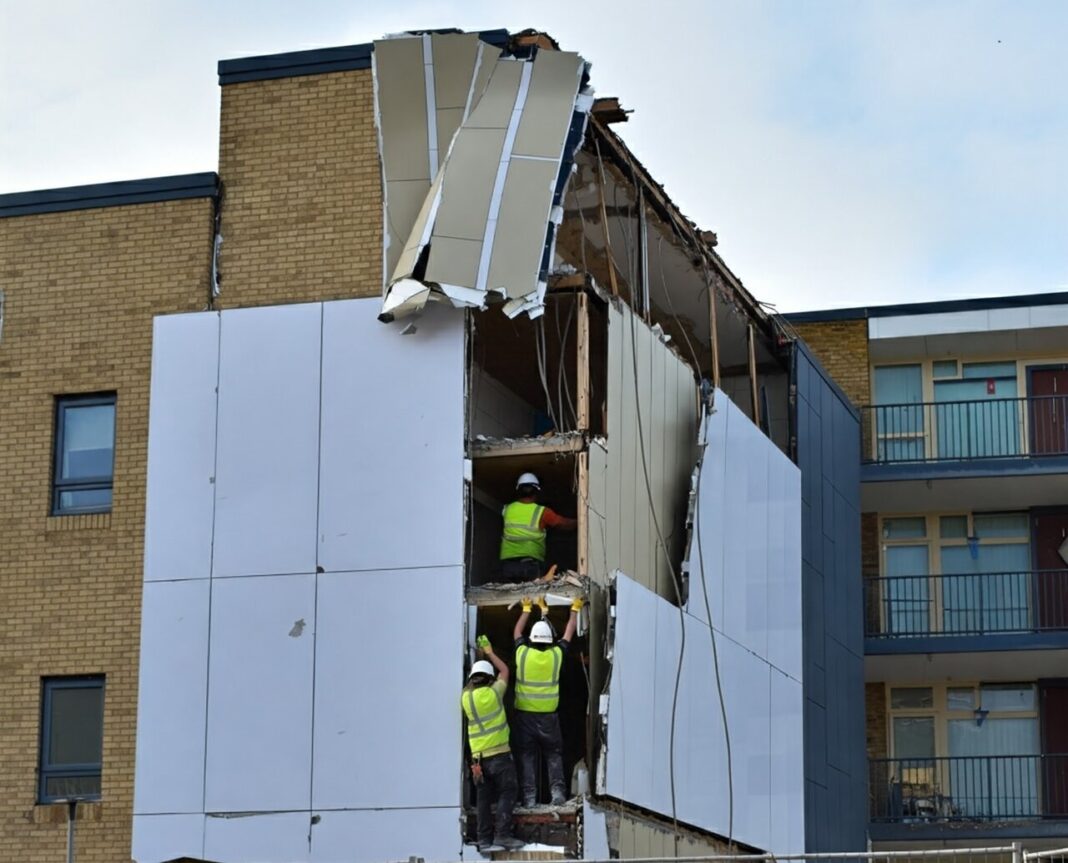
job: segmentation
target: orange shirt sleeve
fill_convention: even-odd
[[[563,518],[547,507],[545,507],[538,525],[543,529],[560,526],[566,523],[567,519]]]

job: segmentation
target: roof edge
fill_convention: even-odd
[[[992,310],[997,309],[1068,304],[1068,290],[1044,293],[909,303],[880,306],[858,307],[785,313],[780,316],[792,324],[800,323],[846,321],[903,315],[918,315],[951,312]]]
[[[214,196],[218,193],[219,179],[216,172],[200,173],[131,180],[12,193],[0,195],[0,218],[176,200]]]
[[[372,42],[354,45],[221,60],[218,63],[219,86],[231,84],[311,75],[371,68]],[[498,47],[506,47],[511,37],[507,29],[478,31],[479,38]],[[409,31],[413,33],[459,33],[459,30]]]

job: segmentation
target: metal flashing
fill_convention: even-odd
[[[0,218],[59,212],[204,197],[214,197],[219,191],[219,177],[214,171],[201,173],[141,179],[22,192],[0,195]]]
[[[974,653],[1068,648],[1068,632],[1060,631],[1038,631],[1040,632],[944,635],[891,638],[864,638],[864,655],[895,655],[949,653]]]
[[[781,314],[782,318],[792,324],[800,323],[846,321],[905,315],[915,315],[965,311],[977,311],[1024,307],[1068,304],[1068,291],[1045,293],[898,304],[893,305],[820,310]]]
[[[222,60],[218,64],[219,86],[240,83],[366,69],[371,69],[372,43]],[[478,32],[478,36],[483,41],[500,48],[507,46],[510,36],[506,28]],[[426,30],[411,33],[446,34],[458,32],[454,30]]]
[[[860,477],[862,483],[901,481],[921,481],[994,477],[1055,475],[1068,472],[1068,456],[1051,455],[1002,458],[981,458],[970,460],[935,462],[907,462],[888,464],[862,464]]]

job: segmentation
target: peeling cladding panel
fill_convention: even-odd
[[[157,316],[153,323],[153,343],[147,474],[144,578],[148,581],[205,577],[210,574],[214,489],[215,437],[219,342],[219,317],[218,313]]]
[[[204,857],[208,860],[224,861],[228,863],[303,863],[310,860],[309,839],[311,813],[305,811],[264,814],[249,814],[231,818],[207,817],[205,821]]]
[[[145,583],[143,591],[134,805],[134,813],[198,813],[203,811],[206,732],[205,716],[208,680],[209,579]]]
[[[588,860],[608,860],[611,855],[608,841],[606,812],[590,805],[588,798],[584,798],[583,803],[581,858]]]
[[[400,336],[401,325],[383,325],[376,318],[380,300],[369,298],[329,303],[324,305],[319,563],[327,572],[462,565],[464,548],[464,439],[465,335],[463,314],[448,308],[428,308],[413,334]]]
[[[331,811],[321,813],[321,821],[312,828],[311,863],[377,863],[381,861],[420,858],[429,862],[459,860],[462,852],[461,813],[460,808],[435,808],[431,809],[404,809],[369,811]]]
[[[316,563],[316,506],[318,467],[321,303],[224,311],[222,315],[218,423],[215,531],[213,576],[314,572]]]
[[[209,674],[206,803],[208,812],[306,810],[310,805],[309,775],[311,770],[313,661],[315,616],[315,575],[308,575],[213,579]]]
[[[132,857],[135,863],[163,863],[185,857],[200,859],[203,855],[205,818],[203,814],[178,814],[148,815],[134,814],[132,825]]]
[[[460,681],[457,676],[464,637],[463,567],[319,575],[316,643],[315,740],[312,803],[314,809],[336,809],[459,806]],[[397,607],[397,597],[403,597],[403,629],[421,636],[407,640],[396,637],[397,619],[383,610]],[[388,648],[388,673],[366,658],[378,655]],[[398,756],[413,769],[399,769]]]

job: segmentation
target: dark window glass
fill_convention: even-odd
[[[104,677],[80,677],[76,678],[46,678],[43,683],[41,730],[39,801],[45,803],[69,797],[99,798],[101,786]]]
[[[115,429],[115,393],[86,396],[67,396],[58,398],[56,404],[55,454],[53,474],[52,514],[110,511],[112,502],[112,493]]]

